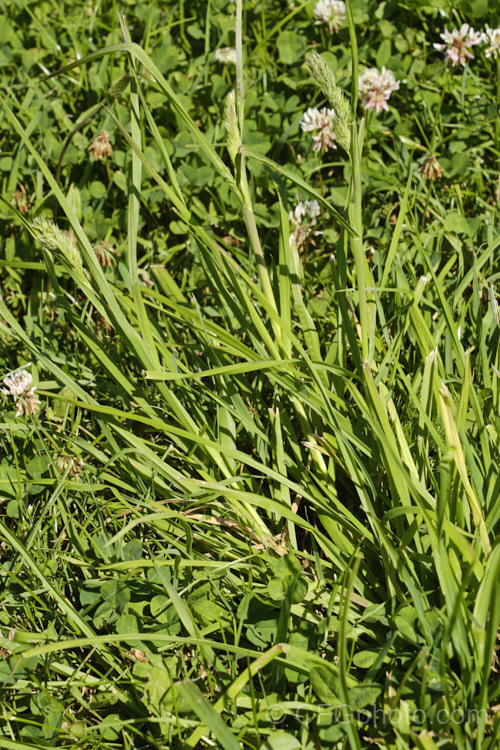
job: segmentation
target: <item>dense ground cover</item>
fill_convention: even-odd
[[[0,4],[0,136],[1,222],[0,371],[2,385],[0,433],[0,747],[160,748],[171,747],[272,748],[498,748],[499,515],[500,353],[499,343],[500,57],[500,9],[488,0],[416,2],[243,2],[240,26],[235,2],[16,1]]]

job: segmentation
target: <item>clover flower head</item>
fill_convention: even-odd
[[[295,229],[290,235],[289,241],[290,245],[296,245],[298,249],[304,247],[308,241],[311,241],[311,237],[320,235],[322,232],[313,229],[317,222],[316,220],[320,214],[320,208],[319,203],[315,200],[306,200],[302,202],[299,201],[294,210],[289,213],[289,219],[295,225]]]
[[[229,63],[236,64],[236,49],[228,47],[223,47],[215,50],[215,59],[219,62],[225,64]]]
[[[96,160],[105,160],[113,155],[113,150],[111,145],[109,131],[104,130],[97,135],[89,146],[87,150],[92,157]]]
[[[320,207],[318,201],[314,200],[306,200],[302,202],[299,200],[293,212],[289,213],[290,222],[299,223],[305,219],[309,221],[312,225],[316,224],[316,219],[320,214]]]
[[[460,64],[465,66],[467,59],[471,59],[475,56],[470,52],[470,48],[484,41],[483,33],[477,32],[467,24],[463,24],[460,29],[453,29],[451,32],[446,29],[440,36],[444,43],[434,43],[434,48],[440,51],[445,51],[445,58],[451,61],[453,66]]]
[[[485,55],[487,58],[491,58],[497,59],[500,55],[500,28],[492,29],[486,24],[484,33],[482,35],[482,42],[489,45],[485,51]]]
[[[35,388],[32,384],[32,375],[25,370],[21,370],[3,378],[3,382],[6,387],[1,389],[2,393],[13,397],[16,407],[16,417],[36,413],[40,404],[39,400],[35,395]]]
[[[101,239],[94,247],[94,251],[99,263],[103,268],[110,267],[116,264],[116,260],[117,252],[110,243],[109,243]]]
[[[320,110],[316,108],[308,108],[301,118],[301,127],[304,132],[312,132],[317,131],[313,136],[313,149],[317,151],[324,150],[325,152],[330,148],[337,148],[335,141],[337,138],[334,128],[335,111],[332,109],[324,108]]]
[[[315,6],[314,12],[317,20],[315,21],[316,25],[327,24],[329,33],[337,32],[346,18],[346,3],[340,0],[319,0]]]
[[[31,388],[32,382],[32,375],[25,370],[21,370],[17,372],[5,377],[3,381],[4,385],[8,387],[1,390],[4,394],[16,397],[25,393]]]
[[[429,154],[424,161],[421,167],[421,171],[423,178],[427,180],[434,181],[438,179],[442,176],[443,170],[437,159],[436,154]]]
[[[30,207],[30,203],[28,197],[24,188],[20,189],[17,189],[14,193],[11,200],[11,204],[22,214],[28,213]]]
[[[55,459],[55,465],[58,471],[63,475],[68,469],[68,475],[71,477],[76,477],[82,472],[84,467],[83,462],[80,458],[76,457],[72,457],[67,455],[61,455]]]
[[[365,109],[373,109],[377,112],[384,110],[388,110],[387,102],[394,91],[398,90],[400,86],[400,82],[396,80],[394,74],[383,66],[381,71],[375,68],[368,68],[359,78],[358,85],[360,97],[363,100]]]

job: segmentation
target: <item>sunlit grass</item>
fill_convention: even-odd
[[[43,140],[45,104],[31,81],[24,101],[12,90],[1,97],[4,127],[13,146],[15,177],[4,180],[4,202],[10,204],[16,180],[33,181],[30,210],[5,208],[4,291],[0,299],[3,377],[20,366],[32,375],[41,408],[16,418],[16,395],[3,394],[0,477],[2,545],[0,747],[289,747],[494,748],[498,744],[498,625],[499,413],[498,230],[492,191],[499,174],[496,162],[484,170],[482,198],[476,163],[473,186],[458,179],[446,188],[425,178],[418,158],[458,131],[442,96],[428,112],[431,139],[405,131],[404,108],[392,135],[357,103],[344,70],[332,77],[330,57],[309,81],[308,95],[352,108],[334,166],[288,156],[258,146],[249,78],[266,65],[242,62],[263,51],[277,34],[281,58],[296,55],[295,10],[285,17],[290,36],[284,38],[276,4],[263,5],[256,28],[238,12],[220,39],[236,44],[235,92],[217,124],[196,99],[210,68],[210,23],[222,30],[221,2],[209,7],[193,33],[187,1],[167,11],[163,21],[180,39],[171,68],[153,47],[152,8],[141,45],[124,17],[114,18],[103,47],[83,48],[75,60],[58,59],[37,86],[44,92],[54,87],[63,102],[65,81],[84,93],[92,90],[88,71],[98,71],[108,90],[106,104],[89,117],[72,102],[75,121],[59,139],[67,163]],[[79,176],[70,153],[97,113],[112,131],[117,163],[89,164]],[[319,202],[322,235],[300,248],[291,239],[290,218],[298,196]],[[367,62],[360,8],[354,3],[341,34],[354,72]],[[204,44],[192,89],[171,71],[198,46]],[[95,246],[100,227],[91,214],[102,211],[104,235],[119,247],[104,263]],[[456,116],[463,123],[467,80],[464,74]],[[309,73],[300,65],[293,71],[299,92]],[[482,227],[469,207],[478,192]],[[165,123],[175,130],[176,152],[166,138]],[[27,117],[34,96],[40,118]]]

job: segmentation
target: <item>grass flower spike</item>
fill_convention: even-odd
[[[317,20],[315,21],[316,25],[327,24],[329,33],[338,32],[346,17],[346,4],[340,0],[320,0],[316,4],[314,11]]]
[[[352,122],[352,116],[350,104],[341,89],[337,84],[333,73],[323,59],[318,53],[314,53],[307,57],[306,63],[311,74],[318,83],[333,109],[320,111],[324,113],[327,111],[331,129],[335,132],[334,136],[348,154],[350,146],[350,133]],[[319,150],[322,146],[322,130],[315,138],[315,149]],[[302,129],[312,130],[312,127],[305,128],[303,123],[306,119],[304,114]],[[319,110],[307,110],[308,113]],[[323,124],[324,129],[327,124]]]
[[[236,110],[236,104],[235,91],[231,90],[227,96],[225,105],[224,124],[227,136],[227,148],[231,159],[234,164],[240,144],[240,136],[238,126],[238,122]]]
[[[467,59],[471,59],[475,56],[470,51],[471,47],[477,45],[483,41],[483,34],[477,32],[467,24],[463,24],[460,29],[455,29],[450,32],[446,29],[440,36],[444,43],[434,43],[434,48],[440,51],[445,51],[445,58],[451,61],[453,66],[460,64],[465,66]]]
[[[77,246],[67,234],[63,231],[52,221],[43,217],[36,217],[32,224],[33,233],[38,242],[48,250],[61,253],[64,257],[72,266],[82,268],[82,260]]]
[[[500,750],[500,346],[500,0],[381,2],[324,0],[151,2],[151,15],[140,2],[39,2],[8,2],[0,53],[5,91],[0,91],[1,242],[0,275],[0,668],[3,691],[0,748],[183,748],[341,750],[369,749]]]
[[[363,75],[359,77],[359,94],[364,103],[365,109],[374,109],[377,113],[388,109],[387,103],[393,92],[399,89],[400,85],[392,72],[383,67],[380,72],[375,68],[371,68],[366,70]]]
[[[22,370],[4,378],[3,382],[6,388],[1,389],[2,393],[11,396],[14,400],[16,407],[16,417],[22,416],[30,414],[34,414],[38,411],[40,403],[38,398],[35,395],[35,388],[32,384],[32,378],[31,374],[24,370]]]
[[[485,31],[482,35],[482,42],[489,45],[485,51],[485,56],[488,58],[492,58],[497,59],[500,55],[500,28],[495,29],[491,29],[487,24],[485,27]]]

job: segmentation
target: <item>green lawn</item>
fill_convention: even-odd
[[[137,0],[0,0],[0,382],[0,748],[326,750],[358,748],[494,750],[499,746],[500,416],[500,8],[494,0],[353,2],[282,0]]]

